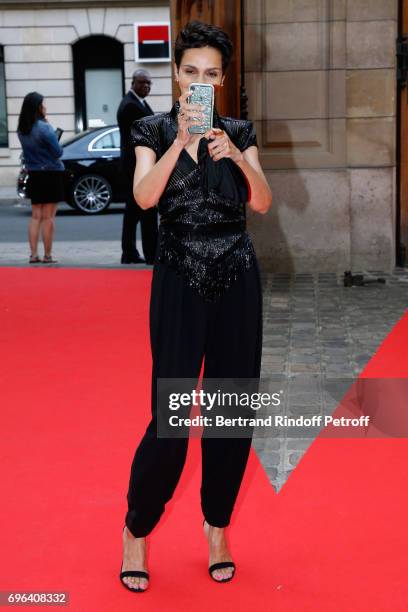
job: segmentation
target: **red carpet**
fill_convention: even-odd
[[[191,439],[187,464],[174,498],[153,535],[149,554],[150,586],[148,593],[134,594],[122,588],[118,578],[121,561],[121,538],[130,465],[137,443],[149,420],[150,370],[148,307],[151,273],[146,271],[2,268],[0,272],[1,354],[1,467],[2,512],[0,590],[70,592],[70,609],[83,612],[141,610],[188,611],[263,610],[281,612],[325,612],[406,611],[408,607],[408,443],[406,439],[317,439],[277,496],[253,451],[232,523],[230,543],[238,568],[233,582],[221,586],[211,581],[207,572],[207,546],[202,532],[199,499],[200,471],[199,439]],[[363,373],[369,377],[408,377],[408,313],[392,331]]]

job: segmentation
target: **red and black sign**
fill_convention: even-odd
[[[169,23],[145,24],[135,24],[136,61],[156,61],[161,59],[165,61],[170,59],[170,27]]]

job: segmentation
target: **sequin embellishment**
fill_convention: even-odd
[[[200,184],[200,167],[186,152],[180,156],[158,203],[158,209],[160,217],[159,242],[156,261],[169,263],[176,273],[183,276],[187,284],[197,290],[205,301],[214,302],[224,293],[243,272],[251,267],[256,261],[256,254],[250,237],[245,229],[245,202],[233,201],[210,189],[205,197]],[[134,122],[131,132],[133,144],[147,146],[154,150],[158,160],[172,143],[177,133],[177,123],[178,101],[169,112],[148,116]],[[224,129],[238,148],[242,151],[248,147],[257,144],[255,131],[252,122],[219,116],[214,108],[214,126]],[[237,230],[237,223],[242,228]],[[179,230],[182,222],[183,229]]]

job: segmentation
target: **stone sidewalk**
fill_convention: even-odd
[[[58,260],[59,264],[52,264],[56,267],[102,268],[115,268],[119,267],[123,269],[132,268],[137,269],[146,268],[147,266],[141,264],[133,265],[121,265],[120,262],[122,250],[120,240],[114,240],[58,241],[57,239],[53,243],[53,256]],[[3,242],[0,246],[0,266],[24,266],[28,265],[29,251],[28,243],[24,242]],[[137,240],[137,247],[142,254],[143,252],[141,241]],[[39,253],[42,258],[43,253],[43,247],[40,242],[39,249]],[[151,265],[147,267],[151,270]]]
[[[264,339],[261,377],[276,379],[281,384],[285,384],[289,399],[286,414],[293,417],[311,414],[332,414],[340,399],[358,376],[393,327],[406,311],[408,304],[408,269],[399,268],[388,274],[381,271],[364,271],[364,278],[385,277],[386,284],[375,283],[362,286],[344,287],[342,275],[333,273],[287,275],[283,274],[262,274],[264,291]],[[264,438],[254,437],[253,444],[274,488],[279,491],[312,442],[312,438],[285,439],[270,435]],[[326,390],[337,384],[342,391],[329,395]]]

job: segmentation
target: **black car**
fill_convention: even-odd
[[[84,131],[61,143],[64,150],[62,158],[66,169],[66,194],[65,201],[71,206],[87,214],[97,214],[107,209],[111,202],[125,202],[125,190],[121,177],[119,164],[120,156],[120,135],[118,126],[105,126],[101,128],[94,128]],[[19,197],[23,198],[27,197],[27,173],[22,160],[22,167],[18,178],[17,189]]]

